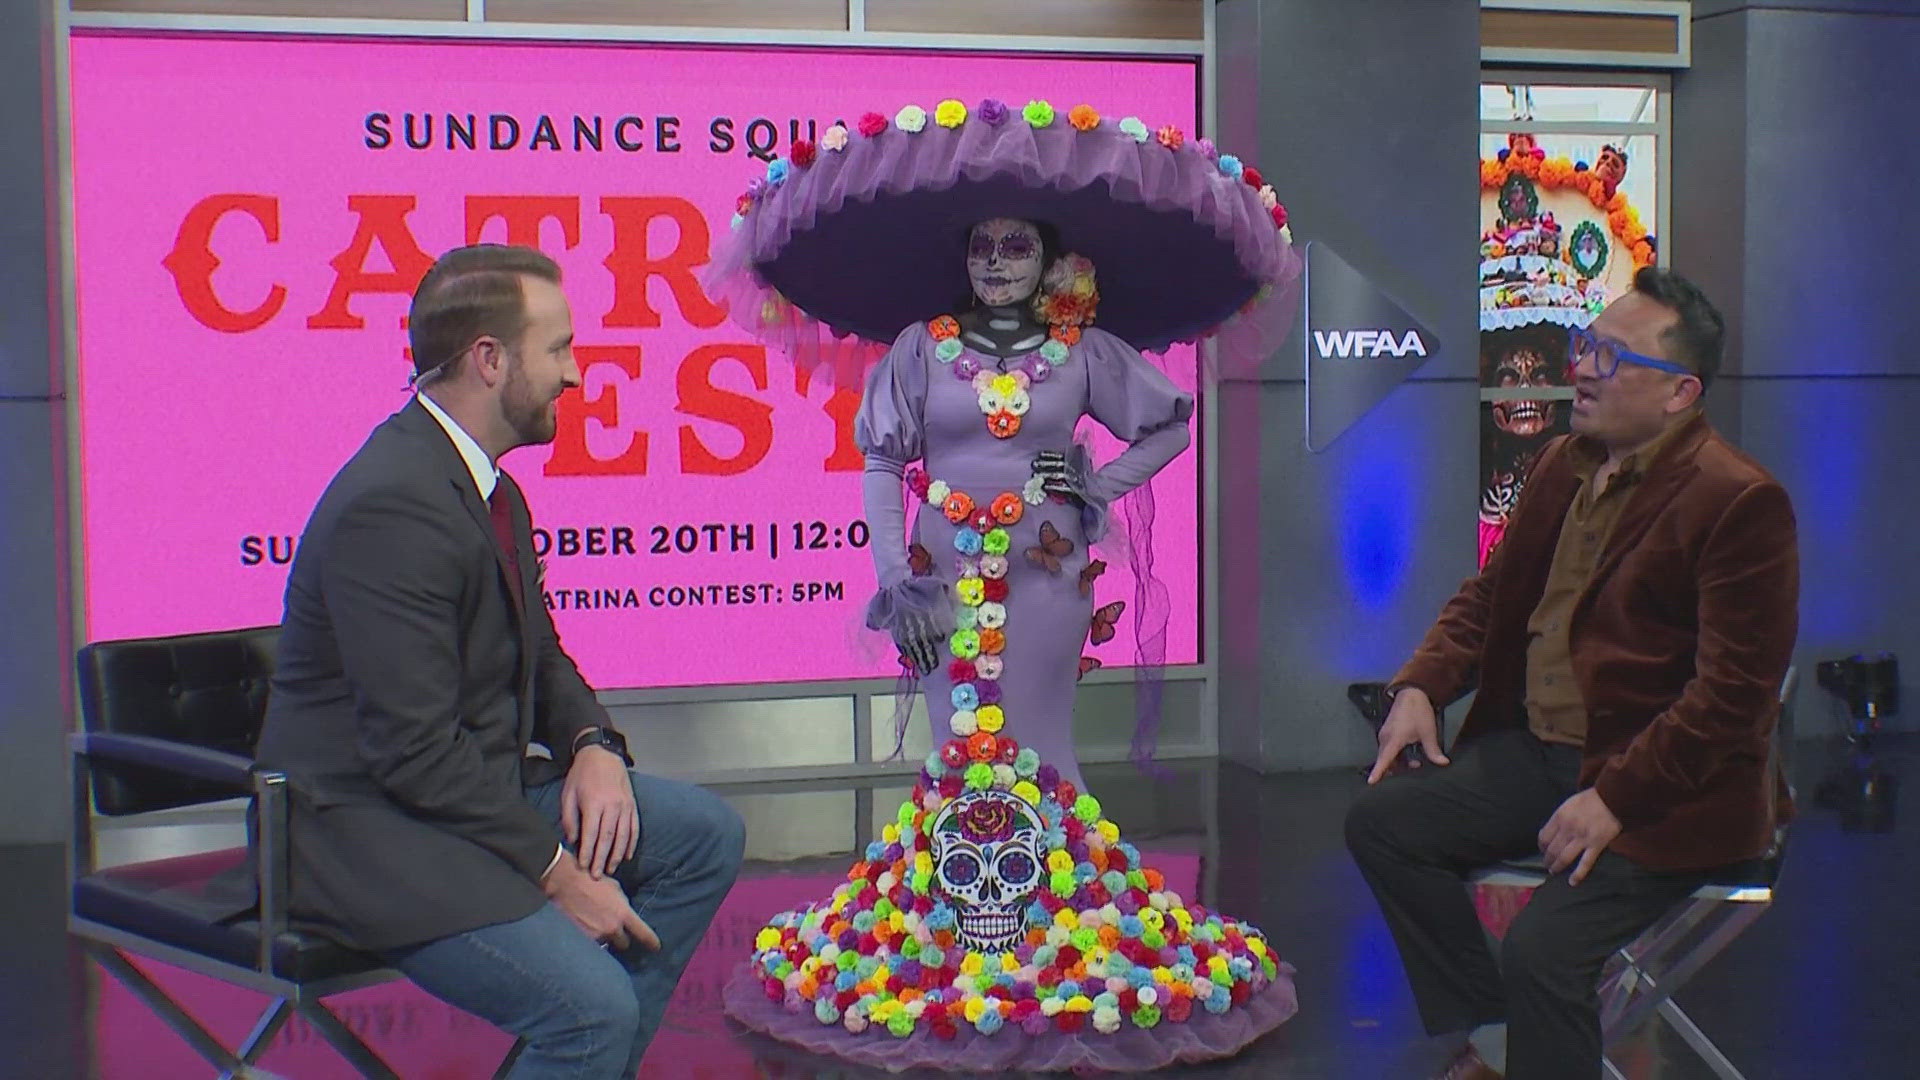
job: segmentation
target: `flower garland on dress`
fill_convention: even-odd
[[[1279,965],[1260,931],[1185,902],[1102,815],[1102,807],[1006,734],[998,682],[1004,670],[1009,529],[1048,497],[1039,476],[983,505],[915,467],[905,477],[912,491],[958,527],[953,543],[959,559],[957,627],[950,639],[954,736],[928,757],[913,792],[827,903],[777,917],[756,935],[752,967],[769,999],[855,1034],[878,1028],[902,1039],[921,1031],[952,1040],[963,1022],[984,1036],[1016,1024],[1027,1034],[1100,1032],[1187,1022],[1197,1010],[1222,1015],[1278,978]],[[942,807],[967,791],[1007,791],[1034,809],[1044,826],[1045,882],[1023,912],[1025,931],[1011,950],[989,955],[959,945],[955,909],[935,897],[932,829]]]
[[[1189,142],[1181,128],[1169,125],[1152,130],[1138,118],[1129,115],[1110,127],[1096,109],[1081,103],[1066,112],[1068,123],[1083,136],[1112,137],[1114,132],[1144,146],[1151,143],[1167,153],[1198,153],[1214,164],[1222,180],[1254,188],[1262,205],[1286,242],[1292,242],[1286,209],[1258,171],[1233,155],[1221,154],[1211,139],[1203,137]],[[770,160],[765,178],[754,180],[737,200],[731,226],[738,229],[755,206],[791,177],[795,169],[806,170],[818,162],[820,152],[843,153],[852,142],[853,133],[843,124],[834,124],[821,133],[819,141],[795,140],[787,157]],[[930,118],[938,129],[954,130],[972,122],[999,128],[1016,115],[1007,104],[989,97],[972,110],[955,98],[939,102]],[[892,129],[913,136],[926,131],[930,117],[922,106],[906,105],[889,118],[878,112],[865,113],[854,127],[862,138],[875,139]],[[1045,100],[1032,100],[1017,112],[1018,118],[1037,130],[1051,127],[1059,117],[1053,105]]]
[[[1092,262],[1084,256],[1070,254],[1057,259],[1046,272],[1031,304],[1035,314],[1048,325],[1048,338],[1036,351],[1011,360],[1003,371],[987,370],[975,356],[968,355],[960,339],[961,325],[951,314],[930,320],[926,327],[935,344],[935,356],[941,363],[949,365],[956,379],[971,382],[990,433],[1001,440],[1016,436],[1031,405],[1030,391],[1070,358],[1070,347],[1080,342],[1083,327],[1092,323],[1099,302]]]
[[[961,559],[955,589],[957,599],[956,628],[948,642],[954,713],[949,724],[955,738],[941,747],[941,761],[950,770],[966,770],[962,779],[967,789],[1016,791],[1022,752],[1013,738],[1000,736],[1006,720],[998,681],[1004,670],[1008,559],[1012,539],[1007,529],[1023,520],[1029,499],[1036,506],[1047,497],[1034,477],[1020,493],[1004,492],[985,505],[916,469],[907,479],[913,491],[958,527],[952,542]],[[1038,768],[1037,756],[1028,751],[1032,766]]]
[[[959,338],[961,328],[957,318],[944,314],[927,323],[928,332],[935,342],[935,357],[952,371],[955,378],[972,384],[980,410],[985,415],[988,432],[1004,440],[1018,434],[1024,416],[1031,408],[1031,387],[1049,378],[1053,369],[1068,362],[1069,350],[1058,337],[1050,337],[1038,351],[1017,358],[1006,371],[988,370],[975,355],[967,353]]]

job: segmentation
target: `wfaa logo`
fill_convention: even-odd
[[[1321,452],[1362,419],[1402,381],[1441,349],[1436,337],[1320,241],[1314,241],[1306,248],[1305,311],[1306,442],[1310,451]]]
[[[1336,331],[1315,330],[1312,336],[1321,359],[1417,355],[1424,358],[1429,353],[1418,332],[1408,328],[1401,336],[1389,330],[1358,330]]]

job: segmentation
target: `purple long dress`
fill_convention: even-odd
[[[989,431],[972,382],[955,375],[963,360],[942,361],[927,325],[905,329],[871,376],[855,426],[855,441],[866,457],[865,500],[881,588],[868,609],[869,626],[888,630],[907,610],[950,609],[960,556],[953,542],[959,527],[924,502],[916,510],[912,538],[932,556],[931,574],[915,576],[906,547],[886,541],[904,535],[900,483],[905,467],[918,459],[931,480],[942,481],[984,507],[1002,493],[1020,493],[1030,478],[1034,457],[1043,450],[1075,455],[1074,431],[1083,414],[1092,417],[1130,446],[1089,478],[1085,509],[1051,500],[1028,508],[1011,533],[1001,693],[1006,732],[1085,792],[1072,740],[1072,706],[1095,599],[1081,592],[1080,574],[1089,561],[1088,545],[1104,535],[1110,503],[1145,482],[1187,447],[1194,400],[1119,338],[1093,327],[1030,393],[1031,404],[1016,435],[1002,439]],[[955,705],[943,647],[943,664],[921,680],[937,746],[947,739]],[[1073,549],[1061,558],[1058,572],[1036,565],[1024,552],[1040,544],[1041,524],[1048,522]],[[968,349],[961,353],[989,372],[1003,367],[999,358]]]
[[[1017,433],[1003,439],[989,431],[980,393],[959,374],[974,366],[996,370],[997,358],[936,345],[928,326],[905,330],[869,380],[855,438],[867,457],[865,498],[882,586],[868,613],[876,630],[929,613],[1004,635],[998,672],[951,646],[924,685],[938,745],[907,800],[829,897],[771,917],[723,995],[728,1016],[783,1043],[893,1072],[922,1066],[980,1071],[1147,1070],[1232,1055],[1297,1011],[1291,971],[1258,929],[1179,895],[1084,790],[1071,742],[1071,715],[1080,654],[1095,601],[1079,589],[1088,543],[1103,534],[1111,502],[1145,481],[1186,447],[1193,401],[1118,338],[1092,330],[1034,385]],[[999,504],[1008,541],[1004,578],[976,557],[962,575],[959,527],[920,496],[912,538],[931,558],[910,560],[902,495],[905,468],[913,462],[981,508]],[[1078,456],[1072,435],[1081,416],[1092,416],[1130,446],[1110,463],[1084,476],[1084,508],[1026,491],[1036,454],[1050,449]],[[1051,523],[1057,566],[1026,558]],[[995,523],[968,521],[967,544],[997,542]],[[979,725],[963,742],[951,726],[963,707]],[[1005,711],[997,737],[989,725],[990,705]],[[1004,584],[1004,601],[972,593]],[[971,664],[957,686],[947,664]]]

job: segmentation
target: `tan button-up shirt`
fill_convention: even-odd
[[[1597,445],[1583,440],[1567,448],[1575,457],[1580,486],[1564,520],[1543,594],[1528,623],[1525,706],[1531,732],[1545,742],[1584,746],[1587,729],[1586,706],[1572,666],[1570,623],[1575,606],[1591,578],[1606,540],[1645,468],[1682,425],[1676,425],[1624,459],[1603,490],[1596,494],[1594,481],[1606,455]]]

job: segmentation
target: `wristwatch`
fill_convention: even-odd
[[[628,768],[634,767],[634,762],[629,753],[626,740],[619,732],[609,727],[596,726],[583,731],[575,738],[572,750],[576,755],[583,749],[590,746],[599,746],[612,752],[621,758]]]

